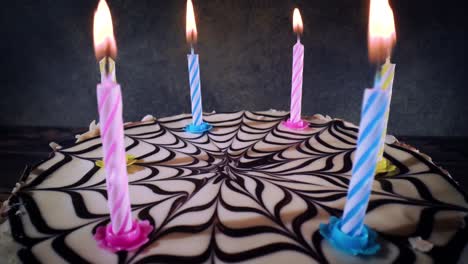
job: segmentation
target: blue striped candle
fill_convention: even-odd
[[[199,63],[198,54],[194,54],[194,51],[192,47],[191,52],[192,53],[187,55],[188,59],[188,64],[189,78],[191,98],[192,122],[193,126],[198,126],[202,125],[203,121],[202,112],[202,106],[201,87],[200,82]]]
[[[389,89],[385,90],[377,88],[365,90],[362,106],[357,146],[354,156],[352,174],[343,215],[341,219],[331,216],[328,224],[320,224],[320,234],[334,247],[353,255],[374,255],[380,249],[380,245],[376,242],[377,233],[363,224],[372,189],[372,185],[378,159],[378,153],[383,141],[382,135],[385,127],[385,117],[390,98]]]
[[[391,94],[391,84],[393,80],[394,67],[389,61],[384,65],[383,76],[380,71],[376,74],[375,87],[365,91],[363,100],[357,145],[353,162],[352,175],[348,189],[344,210],[341,220],[331,215],[329,223],[320,225],[320,233],[334,247],[353,255],[375,255],[380,248],[376,240],[378,234],[364,224],[365,217],[371,194],[374,177],[380,157],[379,153],[383,146]],[[392,10],[387,0],[371,0],[369,15],[369,57],[371,62],[379,62],[382,58],[389,57],[391,49],[395,41],[395,28]]]
[[[348,189],[347,198],[341,222],[341,231],[350,236],[359,236],[363,229],[365,215],[371,192],[378,158],[378,153],[383,143],[383,139],[382,134],[384,131],[386,120],[386,113],[390,98],[389,93],[390,90],[383,90],[378,88],[368,89],[365,91],[361,114],[361,120],[359,128],[357,147],[354,158],[351,181]]]
[[[201,88],[200,81],[199,58],[198,54],[194,54],[194,50],[192,45],[197,42],[197,32],[194,12],[193,7],[191,0],[187,0],[186,27],[186,35],[187,41],[191,46],[191,54],[187,54],[188,64],[189,77],[190,91],[191,101],[192,119],[192,123],[186,126],[185,131],[192,133],[203,133],[209,131],[212,127],[210,124],[203,122]]]

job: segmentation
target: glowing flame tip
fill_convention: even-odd
[[[298,9],[299,8],[295,8],[293,12],[293,31],[297,34],[302,34],[303,32],[303,24],[301,15]]]
[[[105,0],[100,0],[96,11],[94,17],[93,35],[94,39],[94,43],[96,58],[99,60],[107,56],[115,58],[117,54],[117,49],[113,30],[112,19],[111,15],[110,10]]]
[[[186,20],[186,36],[187,42],[192,43],[190,44],[196,43],[197,39],[197,29],[195,19],[194,10],[193,5],[191,0],[187,0]]]
[[[395,24],[394,19],[393,12],[387,0],[371,0],[370,4],[369,19],[369,31],[368,35],[369,53],[369,61],[379,63],[385,61],[391,54],[392,49],[396,42]]]

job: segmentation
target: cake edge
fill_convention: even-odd
[[[66,142],[71,145],[62,146],[60,143],[51,142],[48,144],[52,149],[48,156],[31,165],[27,164],[17,182],[6,200],[4,200],[0,206],[0,256],[4,256],[8,257],[6,263],[22,263],[20,255],[21,250],[29,246],[24,244],[13,234],[12,230],[14,229],[12,221],[17,214],[22,214],[21,207],[16,208],[15,199],[15,194],[21,190],[33,170],[54,157],[55,152],[59,151],[63,148],[67,148],[77,144],[81,144],[99,137],[99,130],[96,131],[100,125],[93,120],[90,125],[88,131],[76,136],[77,141],[73,143]],[[433,161],[431,157],[410,144],[399,140],[393,135],[388,134],[384,144],[398,146],[418,156],[438,169],[447,180],[463,197],[468,203],[468,192],[462,189],[460,185],[445,168]],[[461,263],[463,256],[468,256],[468,243],[461,245],[463,241],[467,242],[468,232],[468,215],[463,218],[464,222],[463,226],[456,232],[445,247],[453,247],[459,245],[458,256],[452,256],[452,259],[458,260],[457,263]],[[319,119],[325,121],[340,121],[350,127],[359,128],[353,123],[340,118],[333,118],[327,115],[317,114],[307,116],[303,116],[305,120]],[[151,115],[145,115],[141,121],[127,122],[124,123],[124,130],[146,123],[150,124],[158,121],[158,119]],[[250,112],[261,114],[268,112],[274,112],[289,113],[286,111],[272,109],[264,111],[252,111]],[[430,251],[426,252],[434,259],[441,259],[443,256],[436,257],[444,252],[436,252]],[[182,114],[171,116],[172,117],[190,115],[183,112]],[[218,114],[216,111],[203,114],[211,115]],[[79,140],[79,136],[87,135],[83,140]],[[245,112],[245,111],[222,112],[227,113]]]

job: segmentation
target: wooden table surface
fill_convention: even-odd
[[[70,145],[74,142],[74,135],[81,133],[88,129],[82,128],[62,128],[40,127],[0,127],[0,164],[3,172],[1,177],[0,186],[0,192],[7,193],[11,190],[19,178],[26,165],[32,165],[48,157],[51,150],[49,143],[53,141],[65,146]],[[426,137],[404,136],[396,136],[399,140],[411,145],[430,156],[436,164],[449,171],[453,178],[461,185],[464,190],[468,192],[468,137]]]

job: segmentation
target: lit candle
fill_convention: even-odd
[[[369,50],[369,60],[379,65],[385,61],[385,62],[382,66],[378,68],[374,84],[374,88],[379,88],[384,90],[388,89],[391,97],[396,64],[391,64],[391,52],[396,40],[395,25],[392,10],[387,0],[380,0],[378,1],[371,1],[369,17],[369,36],[368,40]],[[390,172],[396,169],[396,167],[383,157],[384,149],[385,144],[382,144],[378,154],[379,161],[377,165],[376,173]],[[382,136],[385,140],[390,109],[390,103],[386,112],[385,127]]]
[[[351,179],[347,194],[346,202],[342,218],[338,219],[332,216],[329,224],[321,224],[320,229],[321,234],[335,247],[351,254],[373,255],[381,248],[376,242],[376,233],[364,224],[365,216],[370,197],[380,150],[385,141],[383,135],[387,121],[387,113],[390,101],[391,88],[384,88],[387,77],[383,81],[379,73],[374,89],[367,89],[364,93],[356,152],[355,152]],[[370,42],[370,59],[375,62],[387,58],[394,42],[394,31],[374,31],[383,27],[375,27],[370,25],[369,38],[378,40]],[[387,28],[389,23],[393,23],[393,15],[388,4],[384,5],[379,3],[379,8],[375,8],[373,1],[387,1],[385,0],[371,0],[370,19],[369,23],[374,23],[374,17]],[[391,74],[391,70],[386,70],[384,74]],[[374,13],[379,12],[380,16]],[[380,37],[375,38],[376,34]]]
[[[290,118],[283,124],[292,129],[303,129],[308,127],[308,123],[301,119],[302,96],[303,76],[304,54],[304,47],[300,41],[300,36],[303,31],[303,25],[301,16],[299,10],[295,7],[293,14],[293,30],[297,35],[297,41],[293,48],[292,78],[291,91]]]
[[[196,53],[195,55],[193,46],[197,40],[197,29],[195,19],[194,11],[192,1],[188,0],[187,2],[186,19],[186,38],[191,47],[191,53],[187,55],[188,61],[189,82],[190,88],[191,105],[192,117],[192,123],[186,127],[186,131],[193,133],[202,133],[210,130],[213,127],[207,123],[203,122],[203,114],[200,78],[199,56]]]
[[[99,61],[101,73],[101,82],[97,87],[97,94],[100,125],[100,133],[102,141],[103,156],[108,198],[108,203],[111,223],[107,226],[98,228],[96,232],[95,237],[101,247],[114,251],[125,250],[134,250],[148,241],[147,235],[151,232],[152,228],[148,221],[132,220],[132,216],[129,195],[127,174],[122,113],[122,105],[121,88],[115,81],[115,65],[114,61],[117,51],[113,31],[110,11],[105,0],[101,0],[95,13],[94,26],[94,39],[96,56]]]

